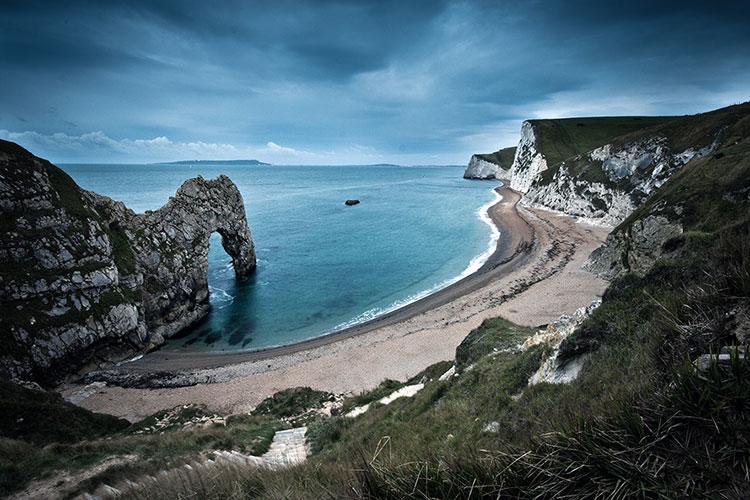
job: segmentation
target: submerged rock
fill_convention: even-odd
[[[232,258],[236,274],[241,278],[255,269],[255,255],[241,196],[236,186],[225,175],[213,180],[198,178],[186,181],[168,203],[158,210],[138,215],[121,203],[80,188],[64,171],[13,143],[0,140],[0,207],[4,236],[0,241],[0,338],[4,347],[0,357],[0,377],[52,383],[88,364],[100,365],[107,359],[117,359],[159,343],[208,313],[207,258],[210,233],[221,233],[223,247]]]

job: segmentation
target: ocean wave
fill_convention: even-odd
[[[216,307],[219,309],[225,307],[233,302],[235,297],[227,292],[223,289],[209,285],[209,299],[214,307]]]
[[[372,308],[350,320],[334,327],[333,332],[339,331],[371,320],[399,309],[424,298],[449,286],[478,271],[487,261],[494,252],[500,237],[500,232],[489,215],[489,209],[502,200],[502,196],[494,188],[490,191],[494,194],[494,199],[477,209],[476,214],[479,219],[490,227],[490,236],[486,250],[482,253],[472,258],[467,267],[458,275],[442,282],[428,289],[412,295],[404,299],[399,300],[384,308]]]

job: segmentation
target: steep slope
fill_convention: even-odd
[[[65,172],[12,143],[0,140],[0,209],[4,236],[0,242],[0,373],[1,377],[51,383],[85,365],[119,357],[155,344],[208,312],[207,267],[208,238],[214,230],[222,234],[223,245],[233,259],[237,276],[244,276],[255,268],[255,257],[241,197],[235,185],[225,176],[209,182],[201,178],[188,180],[162,209],[138,215],[111,199],[80,189]]]
[[[521,136],[511,170],[511,188],[521,192],[526,193],[537,176],[542,172],[557,165],[564,160],[608,143],[614,138],[634,131],[669,121],[671,117],[600,117],[595,118],[581,118],[529,120],[522,123]]]
[[[519,151],[527,151],[526,155],[519,153],[514,164],[512,184],[526,192],[524,204],[543,207],[586,218],[605,225],[617,225],[646,200],[653,192],[690,161],[708,155],[726,143],[728,130],[750,113],[750,104],[743,104],[692,116],[678,117],[626,119],[647,126],[608,139],[597,147],[577,153],[554,164],[547,163],[548,157],[556,160],[575,149],[567,139],[557,146],[549,145],[550,133],[538,124],[529,126],[540,138],[525,136],[530,146],[519,145]],[[576,142],[581,148],[603,140],[606,134],[600,133],[590,136],[597,140]],[[623,127],[608,128],[608,122],[616,119],[603,119],[604,130],[621,131]],[[536,152],[536,143],[553,153]],[[586,126],[596,128],[596,119],[589,119]]]
[[[721,127],[721,141],[714,146],[711,154],[701,156],[688,163],[618,226],[612,232],[603,246],[592,254],[587,265],[589,269],[610,278],[630,272],[642,275],[653,267],[658,259],[679,253],[687,238],[706,237],[726,225],[747,223],[750,206],[750,115],[747,104],[736,108],[736,122]],[[692,131],[702,135],[702,127],[693,127]],[[689,136],[683,135],[681,140],[688,140]]]
[[[472,156],[463,177],[467,179],[478,179],[482,180],[491,179],[508,179],[510,175],[510,170],[515,154],[516,147],[508,147],[489,154],[476,154]]]

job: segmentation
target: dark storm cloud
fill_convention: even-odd
[[[188,155],[263,155],[272,161],[299,162],[393,161],[416,162],[463,162],[471,152],[512,144],[522,118],[582,114],[691,113],[748,99],[750,32],[747,28],[750,11],[747,2],[641,2],[538,1],[524,2],[309,1],[237,2],[174,1],[74,2],[4,1],[0,25],[0,136],[26,142],[31,148],[58,160],[163,159]]]

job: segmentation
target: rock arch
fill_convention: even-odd
[[[242,197],[236,186],[228,177],[222,175],[210,181],[200,177],[186,180],[174,195],[162,208],[134,216],[128,223],[137,260],[143,273],[144,309],[147,326],[156,343],[160,341],[159,337],[169,337],[207,314],[210,306],[208,300],[208,261],[209,239],[213,232],[220,234],[223,248],[231,258],[236,276],[241,280],[256,268],[256,256],[247,221]]]
[[[231,256],[237,277],[244,278],[256,268],[256,258],[241,193],[226,175],[209,181],[200,177],[186,181],[162,208],[137,215],[122,203],[80,188],[64,171],[13,143],[0,140],[0,212],[5,236],[0,239],[0,325],[0,377],[52,384],[81,368],[105,365],[108,359],[120,359],[157,344],[204,316],[209,311],[207,277],[209,236],[218,231],[226,252]]]

